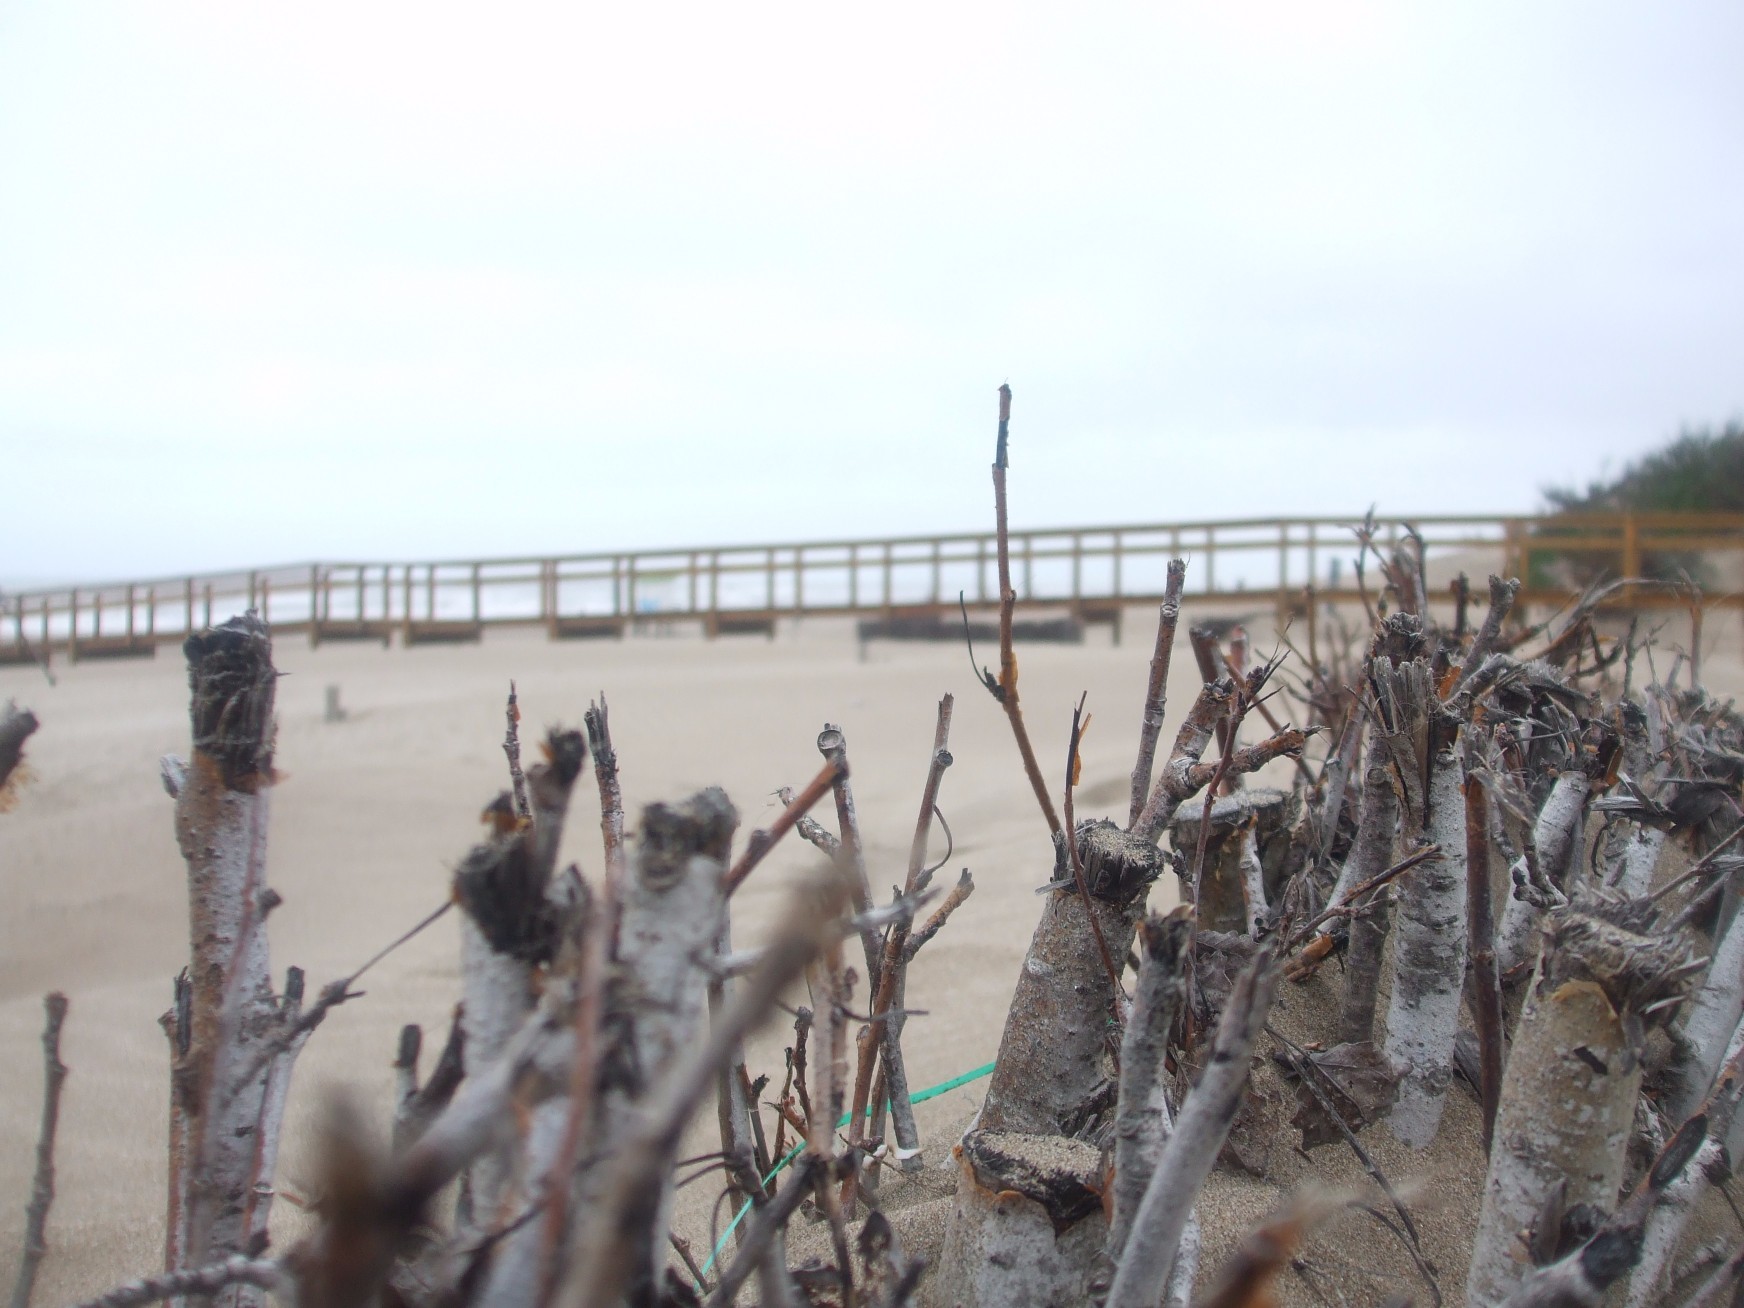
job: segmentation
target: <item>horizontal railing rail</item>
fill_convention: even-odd
[[[62,654],[74,659],[141,654],[247,609],[259,610],[280,634],[307,634],[311,642],[400,639],[404,645],[477,639],[487,627],[542,626],[554,637],[621,636],[634,629],[695,623],[708,635],[771,630],[783,618],[835,615],[924,615],[997,605],[996,540],[989,532],[498,558],[392,562],[334,561],[22,591],[0,596],[0,662],[20,662]],[[1118,624],[1122,607],[1160,599],[1169,557],[1189,557],[1187,598],[1285,606],[1298,603],[1307,587],[1330,600],[1359,599],[1355,536],[1361,517],[1299,516],[1013,530],[1010,539],[1014,588],[1021,606],[1063,608],[1080,619]],[[1498,571],[1524,579],[1523,603],[1560,602],[1596,573],[1635,578],[1655,559],[1723,556],[1721,576],[1744,577],[1744,513],[1571,513],[1546,516],[1434,515],[1374,522],[1375,544],[1387,552],[1410,534],[1422,540],[1428,570]],[[1612,602],[1642,606],[1688,603],[1665,588],[1625,587]],[[1735,607],[1740,596],[1722,586],[1712,601]]]

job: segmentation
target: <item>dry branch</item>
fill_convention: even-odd
[[[753,832],[743,853],[726,874],[723,887],[728,895],[735,891],[787,831],[845,776],[845,757],[828,757],[823,768],[782,811],[768,829]]]
[[[1270,1011],[1277,978],[1270,944],[1263,946],[1231,990],[1205,1070],[1184,1105],[1140,1205],[1107,1298],[1108,1308],[1152,1308],[1173,1267],[1182,1233],[1200,1189],[1226,1139],[1247,1084],[1254,1045]]]
[[[1132,775],[1132,790],[1128,824],[1129,828],[1136,824],[1150,791],[1156,745],[1164,720],[1166,685],[1179,616],[1180,598],[1184,584],[1186,564],[1179,558],[1169,560],[1164,596],[1159,609],[1158,628],[1140,724],[1140,735],[1137,759]]]
[[[520,821],[530,821],[532,814],[528,797],[526,778],[522,769],[519,724],[521,719],[515,682],[511,678],[505,712],[506,727],[503,745],[511,781],[514,811]]]
[[[44,1058],[45,1086],[31,1195],[27,1206],[23,1248],[10,1303],[12,1308],[28,1308],[38,1268],[47,1251],[46,1228],[48,1214],[54,1198],[55,1174],[54,1158],[61,1091],[69,1069],[60,1061],[60,1035],[69,1007],[67,996],[53,991],[44,998],[45,1023],[42,1039]]]
[[[1118,1261],[1137,1211],[1168,1138],[1171,1122],[1165,1071],[1166,1052],[1186,994],[1193,928],[1192,912],[1183,906],[1166,917],[1153,915],[1138,928],[1139,965],[1132,1008],[1123,1033],[1115,1131],[1115,1165],[1113,1203],[1107,1250],[1110,1258]]]
[[[229,1287],[244,1286],[275,1292],[292,1288],[295,1279],[279,1260],[238,1255],[216,1264],[129,1282],[98,1297],[84,1301],[76,1308],[136,1308],[174,1298],[213,1295]]]
[[[1000,598],[1000,673],[996,679],[984,670],[980,674],[983,683],[1007,715],[1025,771],[1050,832],[1058,846],[1067,838],[1046,785],[1024,722],[1018,694],[1018,669],[1011,630],[1017,595],[1011,585],[1007,493],[1008,446],[1011,393],[1009,385],[1000,386],[1000,401],[996,456],[992,469],[995,499],[997,566]]]
[[[886,931],[876,969],[871,969],[873,996],[870,1011],[876,1024],[873,1037],[863,1044],[855,1082],[853,1142],[864,1147],[869,1142],[863,1115],[872,1080],[875,1053],[886,1080],[892,1126],[897,1140],[896,1161],[903,1172],[921,1170],[921,1142],[914,1118],[901,1042],[905,1022],[907,966],[911,958],[911,922],[901,917]],[[939,702],[933,743],[902,894],[908,898],[923,889],[929,836],[943,775],[953,762],[948,746],[955,698],[947,693]],[[941,906],[921,941],[938,932],[954,906]],[[972,890],[972,882],[963,881],[957,904]]]

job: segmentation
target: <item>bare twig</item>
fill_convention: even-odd
[[[519,724],[521,719],[515,682],[511,678],[505,713],[506,727],[503,745],[512,784],[513,800],[517,818],[522,822],[531,821],[532,813],[528,796],[526,779],[522,769]]]
[[[1182,905],[1166,917],[1153,915],[1139,926],[1140,959],[1132,1008],[1122,1038],[1116,1122],[1113,1208],[1106,1248],[1111,1260],[1119,1258],[1157,1162],[1167,1143],[1171,1127],[1164,1062],[1173,1027],[1186,994],[1193,928],[1192,910]]]
[[[1247,1084],[1253,1047],[1270,1011],[1276,980],[1272,945],[1266,943],[1236,981],[1225,1006],[1205,1072],[1189,1096],[1141,1201],[1106,1301],[1110,1308],[1151,1308],[1170,1273],[1191,1208],[1227,1136]]]
[[[294,1277],[279,1260],[247,1257],[240,1255],[215,1264],[133,1281],[80,1304],[77,1308],[135,1308],[173,1298],[210,1295],[231,1286],[246,1285],[269,1291],[287,1289],[294,1285]]]
[[[1128,826],[1135,825],[1150,791],[1156,745],[1163,723],[1166,698],[1166,685],[1179,615],[1180,598],[1184,583],[1186,565],[1182,559],[1171,559],[1168,565],[1164,596],[1160,606],[1158,627],[1141,721],[1138,754],[1132,776],[1132,792]]]
[[[844,775],[843,764],[831,759],[782,812],[767,830],[753,832],[744,851],[725,876],[724,887],[727,894],[731,895],[783,835],[831,789],[838,777]]]
[[[888,1090],[892,1123],[897,1140],[897,1161],[904,1172],[920,1169],[920,1141],[913,1114],[900,1040],[907,1017],[904,1012],[907,964],[910,959],[911,919],[904,917],[894,922],[884,937],[871,1004],[872,1015],[884,1018],[862,1045],[854,1085],[853,1116],[850,1141],[864,1148],[869,1142],[864,1114],[873,1077],[875,1056],[880,1055]],[[902,894],[912,897],[923,887],[929,834],[944,774],[953,762],[948,746],[955,698],[947,693],[938,704],[934,738]],[[950,913],[944,906],[928,925],[935,934]]]
[[[923,926],[911,933],[903,949],[904,960],[912,960],[923,946],[935,936],[953,913],[973,893],[974,885],[970,872],[965,868],[961,873],[958,881]]]
[[[55,1169],[54,1156],[61,1091],[68,1069],[60,1060],[60,1033],[69,1008],[67,997],[59,992],[52,992],[44,998],[45,1024],[42,1039],[44,1054],[45,1087],[31,1196],[26,1212],[24,1245],[11,1300],[11,1308],[28,1308],[37,1270],[46,1252],[46,1226],[49,1210],[54,1198]]]
[[[1371,1215],[1396,1234],[1428,1286],[1437,1307],[1442,1303],[1442,1294],[1433,1270],[1423,1255],[1418,1229],[1403,1201],[1369,1153],[1365,1149],[1320,1081],[1326,1074],[1303,1049],[1269,1024],[1266,1032],[1281,1046],[1282,1056],[1316,1100],[1345,1141],[1360,1165],[1387,1197],[1399,1220],[1397,1228],[1381,1214],[1370,1209]]]
[[[583,717],[593,762],[601,809],[601,828],[605,867],[606,892],[602,897],[602,904],[621,906],[628,869],[624,829],[624,811],[617,759],[610,732],[607,699],[602,689],[597,704],[591,704]],[[615,914],[606,918],[610,952],[615,954],[618,924]]]
[[[992,468],[995,497],[997,562],[1000,597],[1000,672],[997,679],[983,669],[978,676],[1007,715],[1028,778],[1050,832],[1057,844],[1066,838],[1042,774],[1024,722],[1018,696],[1018,671],[1012,634],[1016,595],[1011,585],[1007,496],[1008,445],[1011,392],[1009,385],[1000,386],[999,422],[995,461]]]
[[[798,835],[833,860],[840,855],[841,840],[811,816],[803,816],[795,823],[795,830]],[[790,787],[779,787],[775,793],[783,806],[793,804],[795,794]]]
[[[1467,654],[1458,677],[1451,688],[1450,695],[1458,690],[1477,670],[1494,647],[1520,587],[1519,579],[1504,580],[1493,575],[1489,578],[1490,606]]]
[[[1356,916],[1363,911],[1360,906],[1370,893],[1385,886],[1402,874],[1427,860],[1441,857],[1441,846],[1432,844],[1423,846],[1379,873],[1353,886],[1346,897],[1328,906],[1307,923],[1293,931],[1288,941],[1289,947],[1295,947],[1310,939],[1323,924],[1336,918]],[[1286,974],[1292,972],[1300,961],[1315,961],[1291,959],[1285,966]]]
[[[1118,1003],[1123,994],[1119,979],[1120,973],[1114,962],[1091,899],[1077,840],[1074,812],[1073,795],[1078,779],[1080,767],[1079,748],[1088,719],[1082,714],[1087,695],[1086,691],[1074,709],[1067,757],[1065,790],[1063,804],[1068,835],[1067,842],[1069,864],[1110,988]]]
[[[839,841],[840,857],[844,858],[851,903],[856,913],[863,914],[872,907],[872,894],[854,796],[849,780],[849,768],[845,735],[837,725],[826,723],[816,740],[819,753],[839,769],[832,786],[841,836]],[[875,931],[862,929],[861,942],[869,988],[875,990],[879,984],[881,961],[881,943]]]

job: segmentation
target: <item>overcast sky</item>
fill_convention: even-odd
[[[1744,12],[1738,4],[1230,2],[1183,5],[770,5],[86,4],[0,0],[0,580],[88,579],[321,558],[407,558],[940,531],[987,526],[996,386],[1013,385],[1013,519],[1022,526],[1275,513],[1531,509],[1545,483],[1588,479],[1694,425],[1744,415]]]

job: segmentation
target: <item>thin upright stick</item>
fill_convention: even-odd
[[[1185,561],[1173,558],[1168,564],[1165,590],[1159,613],[1158,629],[1141,723],[1141,730],[1137,759],[1132,776],[1132,788],[1128,828],[1136,823],[1149,794],[1157,743],[1164,720],[1166,685],[1179,616],[1180,598],[1184,585]]]
[[[618,773],[618,763],[610,734],[607,699],[602,690],[597,705],[590,704],[584,719],[600,799],[602,840],[605,863],[606,899],[613,905],[621,904],[628,866],[624,832],[624,808]],[[606,919],[611,924],[611,949],[615,952],[617,924],[615,915]]]
[[[1006,474],[1008,467],[1008,446],[1011,391],[1008,384],[999,388],[1000,401],[996,456],[992,469],[995,496],[998,581],[1000,596],[1000,672],[997,680],[984,670],[980,673],[985,686],[1004,710],[1011,725],[1024,768],[1052,836],[1057,842],[1065,840],[1061,822],[1051,799],[1024,722],[1018,696],[1018,673],[1012,633],[1016,596],[1011,584]]]
[[[511,679],[505,712],[506,726],[503,748],[506,756],[513,789],[513,799],[516,816],[523,822],[531,820],[531,809],[528,796],[526,779],[522,767],[518,726],[521,719],[515,682]]]
[[[1187,1100],[1137,1210],[1106,1301],[1110,1308],[1149,1308],[1154,1305],[1175,1261],[1180,1237],[1197,1196],[1226,1138],[1247,1086],[1252,1050],[1271,1008],[1276,982],[1272,944],[1266,943],[1235,982],[1225,1007],[1205,1071]]]
[[[849,768],[845,735],[837,725],[826,723],[817,740],[818,750],[825,759],[836,764],[839,770],[832,787],[841,835],[836,856],[844,862],[852,905],[856,914],[865,914],[872,906],[870,883],[852,788],[849,782]],[[869,991],[875,991],[879,987],[882,946],[877,930],[865,926],[860,933]]]
[[[1467,850],[1467,897],[1470,977],[1472,981],[1472,1004],[1480,1054],[1480,1093],[1483,1115],[1483,1138],[1486,1155],[1491,1151],[1503,1071],[1503,1016],[1500,978],[1496,950],[1488,817],[1488,800],[1481,772],[1468,771],[1465,783]]]
[[[1115,965],[1091,900],[1086,877],[1077,844],[1073,796],[1079,773],[1080,761],[1079,751],[1083,733],[1088,721],[1082,713],[1087,696],[1086,691],[1074,709],[1067,761],[1065,791],[1063,801],[1068,832],[1067,839],[1068,861],[1099,955],[1113,994],[1118,1001],[1124,996],[1119,970]]]
[[[905,1171],[917,1170],[920,1146],[901,1048],[901,1036],[906,1021],[903,1011],[912,922],[904,917],[893,924],[884,938],[871,1011],[876,1027],[862,1047],[854,1088],[851,1140],[864,1146],[869,1139],[863,1116],[872,1084],[874,1056],[881,1051],[899,1165]],[[946,693],[939,702],[932,749],[904,885],[904,896],[912,896],[921,890],[931,826],[944,773],[953,761],[948,747],[955,697]]]
[[[61,1090],[68,1071],[59,1056],[61,1029],[69,1008],[67,996],[53,991],[44,998],[46,1018],[42,1041],[44,1051],[45,1085],[42,1114],[36,1153],[36,1167],[31,1196],[26,1213],[24,1247],[11,1300],[11,1308],[28,1308],[37,1271],[47,1249],[45,1236],[47,1217],[54,1198],[55,1169],[54,1156]]]

